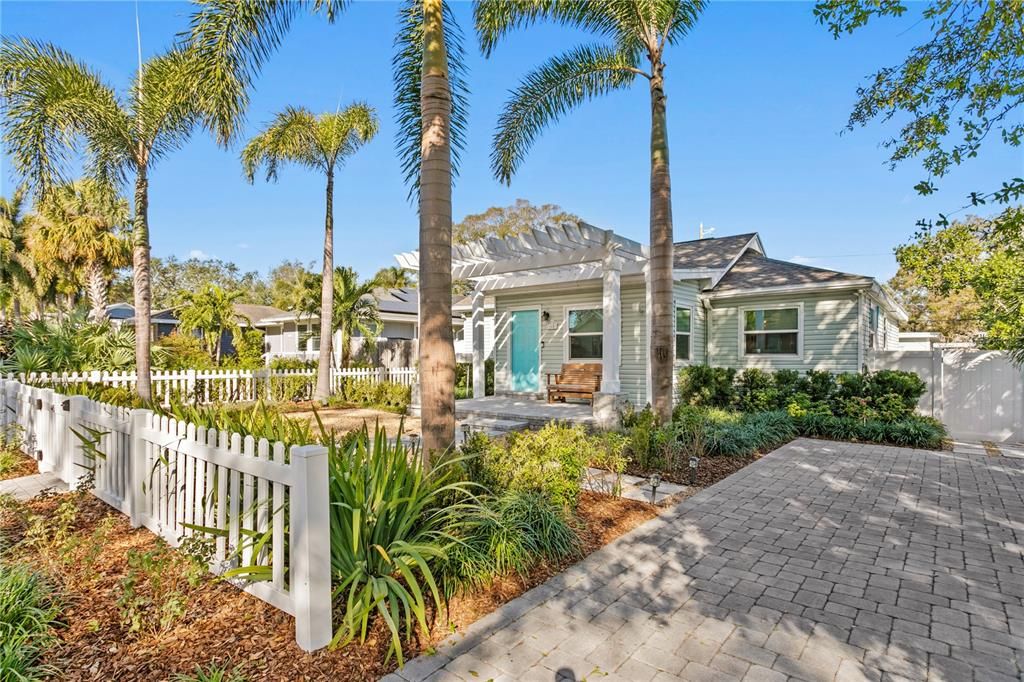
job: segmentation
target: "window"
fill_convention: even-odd
[[[691,308],[676,307],[675,334],[675,357],[677,361],[682,360],[687,362],[690,358],[691,310]]]
[[[875,349],[878,345],[878,337],[880,310],[879,306],[872,304],[869,307],[869,332],[868,343],[867,345],[869,349]]]
[[[741,309],[743,325],[743,346],[745,355],[798,355],[800,351],[800,338],[801,312],[799,307],[781,307],[779,308],[753,309]]]
[[[603,313],[601,308],[594,308],[590,309],[567,310],[568,348],[570,360],[586,360],[601,359],[603,355]]]

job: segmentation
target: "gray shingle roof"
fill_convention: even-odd
[[[252,321],[254,324],[263,319],[279,315],[286,314],[283,310],[273,306],[254,304],[236,304],[233,306],[236,314]]]
[[[873,280],[869,277],[829,270],[768,258],[754,251],[747,251],[718,283],[713,289],[715,293],[732,292],[770,287],[777,287],[807,284],[870,284]]]
[[[675,243],[673,249],[673,267],[677,269],[724,269],[733,261],[747,243],[757,234],[755,232],[742,234],[680,242]]]

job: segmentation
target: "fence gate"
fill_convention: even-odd
[[[919,411],[943,421],[954,438],[969,440],[988,440],[996,442],[1024,442],[1024,374],[1021,367],[1014,364],[1007,353],[1002,351],[981,351],[939,347],[929,351],[880,351],[869,358],[871,369],[895,369],[915,372],[928,384],[928,390],[919,403]]]

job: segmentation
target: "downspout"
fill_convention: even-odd
[[[863,291],[858,291],[857,296],[857,331],[858,371],[863,373],[866,369],[865,364],[863,318],[863,306],[864,296]]]
[[[704,365],[710,366],[710,336],[711,314],[712,308],[709,300],[705,297],[701,297],[701,302],[704,313],[704,323],[703,327],[704,345]]]

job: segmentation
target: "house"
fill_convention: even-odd
[[[150,320],[151,324],[151,339],[156,340],[168,335],[177,328],[179,321],[175,316],[173,308],[151,310]],[[124,324],[135,325],[135,310],[132,304],[122,302],[111,304],[106,307],[106,316],[113,326],[118,327]]]
[[[505,239],[491,238],[453,247],[453,277],[472,281],[472,327],[482,328],[486,301],[493,298],[495,385],[497,394],[539,396],[545,393],[545,374],[558,372],[566,362],[601,363],[603,395],[641,405],[649,401],[651,386],[648,357],[650,318],[648,246],[582,222],[548,227]],[[852,372],[863,368],[870,353],[896,346],[900,323],[908,316],[873,278],[771,259],[757,232],[675,243],[673,268],[676,333],[673,351],[676,366],[701,363],[717,366]],[[395,256],[402,267],[418,269],[418,251]],[[482,344],[473,348],[474,375],[486,358]]]

